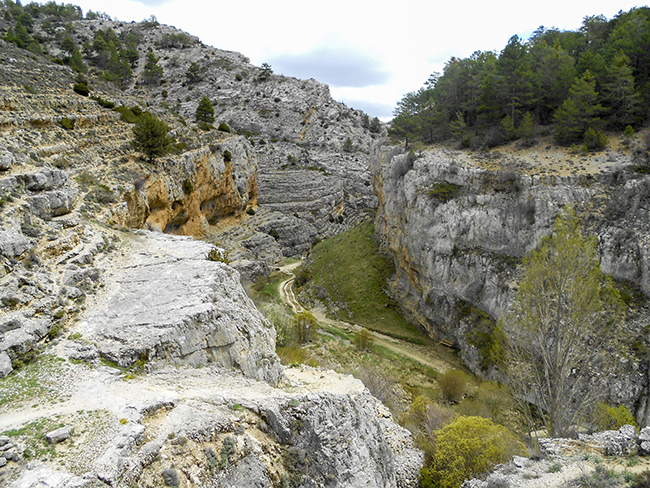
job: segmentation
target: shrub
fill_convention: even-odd
[[[295,315],[293,326],[293,330],[295,339],[298,344],[304,344],[310,341],[314,330],[316,326],[316,322],[315,318],[311,312],[305,311]]]
[[[612,470],[608,470],[603,466],[599,464],[591,474],[579,478],[569,485],[572,487],[579,488],[616,488],[621,486],[620,479],[621,475]]]
[[[357,349],[361,351],[370,350],[372,345],[373,340],[373,336],[366,328],[362,328],[361,330],[356,332],[354,336],[354,342]]]
[[[462,399],[466,392],[468,377],[463,371],[457,370],[451,370],[438,377],[437,380],[442,394],[446,401],[450,403],[457,403]]]
[[[599,431],[610,430],[617,430],[624,425],[631,425],[635,427],[638,427],[635,417],[629,409],[623,405],[619,405],[616,407],[610,406],[601,402],[596,404],[593,421],[595,429]]]
[[[440,202],[445,203],[452,199],[456,197],[460,189],[458,185],[446,182],[440,182],[435,184],[429,192],[429,195],[439,200]]]
[[[584,139],[584,144],[588,150],[593,151],[599,151],[604,149],[609,142],[608,138],[603,134],[599,131],[597,132],[591,127],[585,132]]]
[[[497,464],[508,462],[513,455],[525,453],[525,447],[507,428],[495,424],[488,419],[477,417],[467,417],[459,416],[449,424],[438,431],[436,435],[436,450],[429,466],[421,471],[421,487],[457,488],[466,480],[491,470]]]
[[[89,91],[88,86],[84,83],[78,83],[74,84],[73,89],[74,92],[83,96],[89,96]]]
[[[227,151],[224,151],[223,156],[224,162],[231,162],[232,160],[232,154],[229,150],[225,150]]]
[[[272,302],[268,302],[259,307],[262,312],[267,319],[274,327],[276,331],[276,347],[280,348],[289,346],[291,342],[292,328],[293,315],[289,313],[285,307],[277,303]]]
[[[632,126],[631,125],[627,125],[623,133],[624,138],[629,139],[633,139],[635,135],[635,132]]]
[[[233,436],[229,435],[224,438],[224,439],[221,451],[221,457],[219,465],[221,469],[225,468],[233,455],[235,454],[236,450],[236,440]]]
[[[115,104],[112,102],[106,100],[98,96],[96,97],[92,97],[92,99],[96,101],[99,105],[105,108],[111,109],[115,108]]]
[[[357,372],[356,376],[370,392],[377,399],[390,408],[394,406],[398,400],[394,392],[395,382],[380,369],[376,367],[371,367],[361,366]]]
[[[455,414],[450,408],[441,406],[432,402],[424,396],[420,395],[415,398],[402,418],[401,423],[411,431],[415,433],[423,450],[427,452],[429,446],[433,444],[431,440],[434,433],[445,426],[453,419]],[[433,454],[433,448],[430,453]]]
[[[222,122],[218,127],[218,130],[221,131],[229,133],[232,131],[226,122]]]
[[[229,259],[227,254],[225,250],[221,248],[214,247],[207,253],[206,259],[210,261],[222,262],[229,265]]]
[[[137,120],[137,116],[133,110],[133,109],[129,108],[125,106],[120,106],[113,109],[117,112],[120,113],[122,122],[123,121],[131,124],[135,124]]]
[[[183,187],[183,192],[187,195],[191,194],[194,190],[194,187],[192,181],[188,178],[183,181],[182,189]]]
[[[74,122],[67,117],[62,118],[59,123],[64,129],[69,130],[73,130],[74,128]]]
[[[650,488],[650,471],[647,470],[635,476],[633,480],[632,488]]]
[[[312,269],[306,266],[302,266],[294,272],[295,276],[295,280],[294,282],[296,286],[301,287],[311,280],[312,276]],[[269,234],[273,236],[270,232]]]

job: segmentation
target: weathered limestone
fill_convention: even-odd
[[[274,347],[275,330],[259,313],[241,287],[238,273],[222,263],[206,260],[211,245],[185,237],[176,237],[144,231],[141,238],[145,241],[140,252],[135,252],[121,267],[113,268],[105,278],[107,283],[104,305],[94,310],[85,318],[83,335],[98,344],[99,354],[124,366],[128,366],[143,358],[154,363],[167,362],[197,366],[213,362],[225,367],[234,367],[242,370],[247,376],[276,384],[284,377]]]
[[[464,160],[459,151],[439,150],[424,153],[421,158],[414,158],[399,148],[383,148],[374,153],[372,165],[374,187],[380,202],[375,224],[382,246],[394,258],[396,273],[390,289],[408,315],[431,335],[457,345],[466,364],[478,374],[491,374],[481,366],[481,355],[474,332],[489,335],[494,325],[508,310],[516,294],[522,258],[537,245],[540,238],[550,234],[556,216],[566,204],[572,205],[582,220],[586,232],[597,237],[602,270],[606,273],[637,286],[646,296],[650,294],[650,223],[647,218],[650,178],[634,172],[607,172],[569,176],[528,176],[525,172],[493,171]],[[635,359],[633,367],[625,377],[611,378],[610,396],[613,402],[635,407],[640,422],[644,423],[650,418],[647,398],[648,372],[640,361]],[[640,336],[650,320],[642,310],[628,313],[628,325],[632,336]],[[493,320],[491,329],[488,320],[471,320],[481,314]],[[450,192],[450,196],[438,198],[442,188]]]

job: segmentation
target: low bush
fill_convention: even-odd
[[[230,133],[231,131],[231,129],[230,128],[226,122],[221,122],[219,126],[218,125],[218,130],[224,132]]]
[[[104,99],[98,96],[96,97],[90,97],[94,100],[101,106],[104,108],[111,109],[115,108],[115,103],[112,102]]]
[[[456,197],[460,189],[458,185],[446,182],[435,183],[429,192],[429,195],[435,198],[441,202],[445,203],[452,199]]]
[[[635,427],[638,427],[635,417],[629,409],[623,405],[619,405],[616,407],[611,406],[601,402],[596,404],[593,420],[594,427],[597,431],[612,430],[617,430],[624,425],[631,425]]]
[[[355,375],[361,381],[371,394],[389,408],[393,408],[397,403],[398,399],[395,394],[395,381],[382,370],[376,367],[360,366]]]
[[[430,464],[421,471],[421,488],[457,488],[466,480],[493,469],[495,465],[507,462],[515,455],[523,455],[526,451],[524,444],[520,441],[506,428],[495,424],[488,419],[477,417],[466,417],[460,416],[437,432],[435,442],[436,448]]]
[[[450,403],[458,403],[465,395],[469,378],[465,372],[458,370],[450,370],[437,378],[438,385],[445,400]]]
[[[307,310],[296,315],[294,319],[293,328],[294,338],[297,343],[302,345],[310,341],[316,326],[316,320],[312,313]]]
[[[616,488],[622,486],[621,481],[621,474],[608,469],[601,465],[595,467],[595,470],[589,475],[583,476],[567,485],[573,488]]]
[[[74,92],[83,96],[89,96],[89,91],[88,86],[84,83],[78,83],[74,84],[73,89]]]
[[[599,151],[604,149],[609,142],[608,138],[603,134],[600,131],[596,132],[593,128],[589,128],[586,132],[584,136],[584,144],[586,148],[590,151]]]
[[[371,333],[366,328],[362,328],[362,329],[356,332],[354,336],[354,344],[358,350],[363,351],[370,350],[373,342],[373,337]]]
[[[220,248],[214,247],[207,253],[206,259],[211,261],[222,262],[229,265],[229,260],[228,255],[225,250]]]
[[[74,128],[74,122],[67,117],[62,118],[59,123],[61,127],[67,130],[73,130]]]

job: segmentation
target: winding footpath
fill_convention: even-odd
[[[373,338],[373,342],[394,352],[433,369],[439,373],[442,374],[451,369],[455,369],[454,366],[436,357],[432,356],[425,346],[421,346],[388,336],[374,331],[370,331]],[[293,291],[293,283],[295,279],[293,271],[304,262],[299,261],[280,267],[280,271],[288,275],[288,278],[279,284],[279,293],[282,301],[289,305],[296,314],[306,310],[297,300]],[[310,310],[318,322],[341,330],[345,332],[352,330],[362,330],[362,326],[328,318],[321,310],[314,309]]]

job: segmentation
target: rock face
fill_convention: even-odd
[[[303,367],[286,371],[292,392],[272,387],[267,383],[245,378],[241,373],[222,369],[213,364],[200,369],[168,366],[132,380],[117,377],[113,372],[77,364],[66,368],[65,375],[73,380],[73,388],[67,390],[68,399],[53,411],[62,411],[61,420],[75,427],[70,437],[73,443],[63,442],[57,446],[57,464],[32,461],[28,469],[14,470],[17,474],[8,485],[13,488],[31,487],[37,481],[65,480],[72,484],[52,486],[163,486],[167,480],[179,481],[181,486],[213,487],[252,486],[336,486],[348,488],[417,487],[423,455],[415,449],[409,432],[396,425],[387,409],[371,396],[360,381],[328,371]],[[102,420],[102,428],[92,436],[83,430],[83,422],[89,415]],[[322,385],[336,383],[335,391],[323,390]],[[7,426],[6,419],[0,418],[0,424]],[[22,440],[32,442],[28,433]],[[75,409],[84,406],[88,413]]]
[[[212,245],[185,237],[176,237],[155,233],[144,233],[144,243],[134,244],[131,256],[120,266],[112,266],[103,276],[105,286],[101,304],[85,317],[82,326],[82,335],[96,344],[100,354],[123,367],[129,366],[140,360],[197,366],[213,362],[223,367],[241,369],[247,376],[277,384],[284,375],[275,351],[275,330],[259,313],[241,287],[238,273],[223,263],[206,260]]]
[[[11,441],[0,461],[9,465],[0,475],[0,484],[18,488],[46,484],[71,487],[190,486],[208,487],[269,486],[416,487],[422,459],[407,431],[397,426],[386,409],[355,379],[327,371],[283,370],[274,351],[274,330],[244,293],[238,272],[225,263],[205,259],[214,246],[178,234],[201,236],[228,246],[230,260],[251,280],[280,263],[284,257],[305,254],[317,239],[338,233],[368,217],[375,204],[367,162],[370,144],[385,131],[378,123],[371,133],[366,115],[333,101],[325,85],[273,75],[261,80],[262,69],[252,66],[244,56],[214,49],[171,27],[96,20],[72,21],[74,44],[92,43],[95,32],[108,29],[138,41],[133,79],[122,89],[105,81],[94,69],[86,73],[91,98],[75,93],[76,72],[0,40],[0,374],[14,397],[0,408],[0,431],[16,429],[34,420],[56,441],[56,464],[45,457],[29,462],[22,454],[42,443],[31,428]],[[175,152],[152,162],[142,160],[131,146],[132,124],[110,105],[150,111],[171,126]],[[216,126],[225,121],[233,132],[199,128],[194,122],[195,107],[204,94],[215,104]],[[154,49],[164,73],[165,86],[141,85],[143,65],[149,48]],[[203,73],[199,82],[187,82],[186,71],[195,62]],[[64,56],[55,36],[45,36],[51,56]],[[0,15],[1,29],[10,28],[11,16]],[[42,32],[44,18],[34,18],[34,33]],[[54,29],[66,29],[56,20],[51,21]]]
[[[115,210],[113,218],[124,225],[133,228],[147,228],[161,232],[202,237],[208,232],[210,224],[215,225],[223,218],[240,216],[247,206],[256,204],[257,192],[257,160],[248,141],[243,137],[227,139],[218,144],[185,153],[181,159],[174,159],[163,163],[161,170],[153,173],[140,185],[134,185],[132,190],[124,194],[125,204]]]
[[[575,208],[588,232],[598,236],[602,270],[616,279],[636,287],[645,295],[650,294],[647,280],[650,234],[647,210],[650,206],[650,178],[637,173],[617,171],[567,176],[529,176],[526,172],[491,169],[458,151],[440,150],[425,153],[417,159],[398,148],[383,148],[374,153],[372,167],[374,187],[380,203],[374,225],[384,248],[394,259],[396,272],[391,291],[407,313],[431,335],[457,345],[465,362],[478,374],[490,374],[481,367],[480,343],[476,335],[491,333],[495,323],[508,309],[515,295],[521,260],[537,243],[541,237],[549,234],[558,212],[569,203]],[[647,419],[646,394],[647,376],[639,359],[629,377],[617,379],[612,387],[612,400],[633,407],[641,399],[637,415],[642,423]],[[628,320],[631,334],[644,340],[642,329],[648,321],[646,310],[642,307],[629,311]]]

